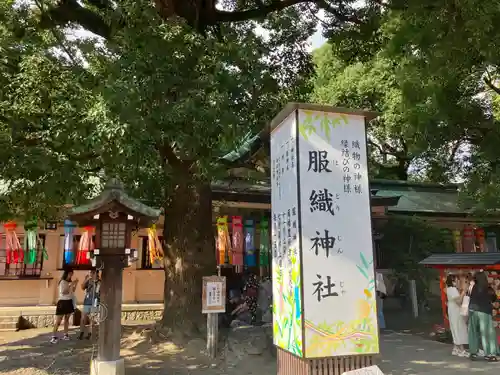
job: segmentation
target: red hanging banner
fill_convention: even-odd
[[[232,216],[232,239],[233,259],[232,264],[236,266],[236,272],[243,272],[244,256],[244,244],[243,229],[242,216]]]
[[[481,228],[476,228],[475,231],[475,235],[478,246],[478,251],[481,252],[485,252],[486,248],[485,231]]]
[[[475,245],[474,232],[473,228],[469,225],[464,226],[463,235],[463,244],[464,252],[475,252]]]
[[[94,244],[92,238],[93,227],[87,226],[89,227],[85,227],[80,239],[76,259],[76,265],[91,265],[90,255],[89,257],[89,251],[94,250]]]
[[[4,224],[6,241],[6,264],[16,264],[24,262],[24,252],[21,245],[16,233],[14,232],[17,227],[16,223],[12,222],[7,222],[9,223]]]

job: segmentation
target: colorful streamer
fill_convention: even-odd
[[[152,265],[157,261],[161,262],[164,258],[164,254],[162,246],[157,233],[156,225],[154,224],[147,230],[148,236],[148,247],[151,265]]]
[[[475,252],[475,245],[474,232],[473,228],[469,225],[464,226],[463,235],[463,248],[464,252]]]
[[[484,229],[480,228],[476,228],[474,232],[475,236],[478,246],[477,245],[479,252],[485,252],[486,250],[485,233]]]
[[[65,264],[73,264],[75,261],[74,237],[74,230],[76,226],[71,220],[66,219],[64,222],[64,260]]]
[[[217,218],[217,230],[218,234],[217,243],[216,253],[217,265],[227,264],[231,263],[229,257],[231,256],[230,245],[230,241],[228,227],[228,216],[225,216]]]
[[[260,241],[259,262],[260,267],[269,267],[270,261],[269,235],[269,222],[267,218],[262,218],[260,224]]]
[[[245,249],[244,264],[249,267],[255,267],[257,262],[256,257],[256,251],[254,241],[255,234],[254,221],[250,219],[245,220],[244,230],[245,234]]]
[[[87,226],[89,227],[84,227],[84,230],[81,236],[78,249],[76,256],[76,265],[89,265],[91,262],[89,255],[88,257],[89,251],[94,250],[94,244],[92,239],[92,235],[93,227]]]
[[[453,234],[451,230],[447,228],[441,228],[440,232],[443,240],[447,245],[453,245],[454,243]]]
[[[6,264],[16,264],[24,262],[24,252],[21,245],[18,237],[15,231],[17,227],[16,223],[12,222],[7,222],[9,223],[4,224],[6,240]]]
[[[232,216],[232,256],[233,258],[231,264],[235,265],[236,267],[235,271],[239,273],[243,272],[244,256],[243,226],[242,217],[240,216]]]
[[[31,220],[27,220],[24,227],[25,231],[25,250],[24,263],[27,265],[32,265],[36,263],[38,259],[39,251],[41,251],[41,256],[43,260],[48,260],[48,254],[46,249],[38,233],[38,222],[37,218],[32,218]]]
[[[455,230],[453,231],[453,235],[455,246],[455,250],[458,254],[459,253],[463,252],[463,248],[462,237],[460,230]]]
[[[489,252],[497,252],[498,250],[497,246],[496,233],[494,232],[488,232],[486,235],[486,251]]]

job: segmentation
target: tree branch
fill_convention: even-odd
[[[198,0],[194,1],[178,0],[154,0],[155,7],[162,19],[166,20],[176,16],[185,20],[191,27],[200,32],[204,32],[207,27],[217,25],[221,23],[238,22],[262,18],[272,13],[277,12],[298,4],[313,3],[332,13],[341,20],[355,22],[359,20],[343,15],[324,0],[274,0],[268,3],[258,1],[254,8],[236,11],[224,11],[216,8],[216,0]],[[94,33],[108,39],[113,35],[112,27],[97,13],[81,4],[76,0],[59,0],[58,4],[41,14],[41,27],[48,28],[57,25],[62,25],[73,22]],[[102,10],[114,12],[108,0],[86,0],[92,5]],[[126,24],[122,21],[114,27],[122,27]]]
[[[60,0],[56,5],[50,8],[42,14],[40,25],[43,28],[49,28],[58,25],[64,25],[71,22],[77,23],[85,29],[92,32],[97,35],[101,36],[106,39],[110,38],[112,34],[112,30],[110,26],[100,15],[89,9],[79,4],[77,0]]]
[[[315,0],[314,3],[316,3],[319,8],[333,15],[338,19],[345,22],[351,22],[357,24],[362,24],[362,21],[358,18],[354,16],[350,16],[341,13],[327,2],[326,0]]]
[[[379,153],[383,155],[387,153],[382,149],[382,147],[381,146],[369,139],[368,140],[369,145],[374,146],[372,147],[378,148],[376,149],[380,152]]]
[[[292,6],[303,3],[318,3],[318,0],[280,0],[276,1],[272,1],[269,5],[262,5],[255,8],[242,11],[226,11],[216,10],[215,15],[215,23],[224,22],[238,22],[245,21],[251,19],[256,19],[264,17],[272,13],[280,11]]]
[[[500,95],[500,88],[496,86],[495,86],[489,73],[490,72],[487,72],[487,76],[483,77],[483,79],[487,86],[495,92],[496,94]]]
[[[182,160],[176,155],[173,148],[169,143],[165,141],[165,142],[156,144],[156,147],[158,150],[162,159],[174,168],[179,168],[183,166],[184,164]]]
[[[448,159],[448,163],[451,164],[454,160],[456,153],[457,153],[460,146],[462,142],[461,138],[454,143],[454,144],[452,148]]]

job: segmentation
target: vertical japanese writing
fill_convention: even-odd
[[[286,171],[289,171],[290,169],[290,145],[291,141],[289,139],[286,143],[285,150],[285,159]]]
[[[281,200],[281,175],[282,177],[281,168],[281,160],[279,155],[278,155],[275,160],[276,166],[276,179],[275,181],[279,199]]]
[[[330,297],[339,297],[339,291],[341,295],[345,294],[344,286],[344,282],[340,281],[341,282],[334,281],[331,276],[326,276],[324,279],[322,275],[318,274],[316,275],[317,281],[312,284],[314,288],[313,293],[316,297],[319,303],[322,299]]]
[[[352,190],[352,186],[351,165],[350,166],[351,156],[350,145],[348,140],[342,140],[341,143],[342,168],[343,175],[344,193],[351,194]]]
[[[317,173],[330,173],[333,171],[329,167],[330,162],[328,159],[328,151],[309,151],[309,163],[308,170]]]
[[[281,237],[282,257],[282,262],[286,256],[286,260],[288,263],[288,255],[289,251],[287,233],[287,227],[286,212],[282,212],[281,214],[280,212],[282,225],[281,230]]]
[[[292,261],[292,239],[291,232],[292,228],[291,223],[291,209],[287,209],[286,216],[286,243],[288,262],[291,267]]]
[[[277,263],[281,265],[282,257],[282,253],[281,232],[281,225],[282,227],[281,217],[280,213],[278,213],[274,215],[275,223],[276,223],[275,230],[276,235],[275,242],[275,252],[273,256],[277,261]]]
[[[353,149],[352,156],[353,163],[354,181],[354,192],[357,194],[362,194],[362,189],[361,184],[362,176],[360,172],[361,166],[361,151],[360,144],[359,140],[356,140],[352,141],[352,151]]]
[[[310,181],[309,186],[315,186],[308,193],[309,212],[315,215],[322,215],[320,219],[309,221],[316,223],[325,223],[320,227],[316,227],[313,232],[308,233],[310,246],[309,251],[316,256],[328,259],[334,256],[339,256],[344,253],[341,247],[342,237],[334,232],[337,225],[328,220],[328,216],[335,220],[343,220],[337,217],[340,210],[340,191],[343,190],[344,194],[351,194],[354,190],[354,186],[352,174],[354,169],[352,150],[356,144],[351,145],[347,139],[342,139],[340,143],[340,150],[339,157],[334,159],[327,149],[314,149],[307,152],[307,172],[318,176],[305,177]],[[319,303],[324,298],[338,296],[345,293],[343,288],[344,282],[339,280],[334,282],[331,276],[317,274],[317,279],[313,284],[313,292]],[[317,186],[313,181],[318,180],[329,181],[327,176],[330,174],[334,175],[334,171],[341,176],[342,182]],[[354,156],[359,159],[359,152]],[[338,192],[334,191],[337,185]]]
[[[339,206],[336,204],[339,199],[339,194],[335,194],[335,195],[326,188],[318,190],[312,190],[309,198],[310,210],[312,212],[318,211],[323,212],[327,212],[333,216],[335,215],[335,210],[339,210]]]

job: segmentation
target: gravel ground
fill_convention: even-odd
[[[276,375],[276,362],[265,347],[255,350],[259,345],[249,346],[235,335],[227,341],[228,345],[220,351],[226,354],[217,360],[211,360],[201,353],[205,345],[203,340],[191,340],[183,350],[172,343],[151,344],[147,335],[143,334],[145,327],[125,327],[122,340],[122,355],[126,362],[126,375],[188,375]],[[52,345],[48,342],[50,337],[50,329],[35,329],[18,332],[0,332],[0,375],[88,375],[90,362],[93,352],[92,343],[76,341],[76,331],[72,331],[72,340]],[[424,339],[418,336],[393,332],[381,336],[381,353],[379,366],[386,375],[456,375],[478,373],[485,375],[499,375],[500,365],[488,363],[484,361],[472,362],[468,359],[451,356],[451,346]]]
[[[135,326],[125,328],[122,337],[122,345],[121,356],[125,358],[127,375],[186,374],[215,375],[225,374],[230,375],[264,375],[276,373],[275,360],[269,356],[255,356],[249,360],[227,361],[222,358],[211,360],[201,353],[204,349],[205,344],[203,340],[192,340],[182,349],[172,343],[151,344],[147,335],[143,334],[145,327]],[[89,375],[90,360],[96,353],[96,345],[91,341],[80,341],[76,339],[77,331],[73,330],[70,334],[71,340],[67,342],[61,341],[56,345],[48,343],[51,336],[50,329],[33,329],[19,332],[0,332],[0,375]],[[234,369],[236,362],[238,363],[238,370]]]

